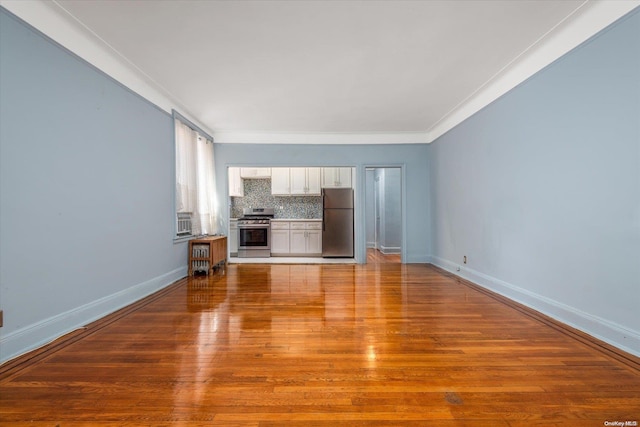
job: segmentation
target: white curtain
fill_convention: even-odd
[[[186,212],[191,213],[193,235],[207,234],[211,235],[217,233],[217,213],[215,187],[214,158],[213,142],[200,135],[177,118],[175,122],[176,160],[176,213]]]

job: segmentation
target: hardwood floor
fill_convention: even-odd
[[[384,254],[378,250],[371,248],[367,248],[367,263],[401,263],[401,254]]]
[[[184,279],[159,293],[24,358],[5,364],[0,371],[0,425],[61,426],[219,425],[224,426],[400,426],[603,426],[606,421],[640,421],[640,371],[638,358],[614,350],[545,319],[427,265],[377,264],[369,265],[231,265],[213,276]]]

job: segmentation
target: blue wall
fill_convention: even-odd
[[[402,211],[405,234],[403,238],[403,261],[408,262],[427,262],[429,253],[429,206],[429,196],[428,189],[429,175],[427,167],[428,144],[338,145],[256,144],[215,144],[216,176],[220,203],[224,217],[221,229],[226,229],[228,192],[226,170],[228,166],[356,166],[357,184],[356,193],[356,255],[359,261],[365,262],[365,166],[399,166],[404,174],[402,178],[405,206]]]
[[[216,173],[224,227],[227,220],[226,166],[355,166],[357,175],[357,255],[364,261],[365,166],[401,166],[402,177],[403,255],[405,262],[433,262],[452,271],[460,264],[462,275],[640,355],[640,316],[636,315],[640,292],[640,78],[640,14],[636,12],[564,57],[430,145],[304,145],[216,144]],[[0,306],[5,312],[5,324],[0,330],[0,361],[6,360],[153,292],[186,274],[186,244],[173,244],[173,137],[171,117],[38,33],[0,8]],[[461,265],[464,254],[470,262]]]
[[[640,157],[640,13],[634,12],[579,47],[434,142],[430,147],[433,263],[453,271],[462,264],[460,274],[640,355]],[[468,256],[468,265],[462,265],[463,255]]]
[[[186,246],[173,243],[173,128],[171,117],[32,29],[4,10],[0,9],[0,199],[0,306],[4,311],[4,325],[0,330],[0,361],[6,360],[142,297],[186,275]]]

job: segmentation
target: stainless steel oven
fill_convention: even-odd
[[[273,218],[273,208],[251,208],[243,210],[243,217],[238,220],[238,257],[250,258],[251,257],[270,257],[271,235],[270,219]]]

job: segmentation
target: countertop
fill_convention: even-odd
[[[296,218],[295,219],[291,218],[274,218],[270,220],[273,221],[294,222],[305,222],[322,221],[322,218],[310,218],[306,219]],[[230,221],[236,221],[239,219],[237,218],[230,218]]]
[[[294,222],[312,222],[317,221],[321,222],[323,220],[320,218],[298,219],[277,218],[275,218],[270,221]]]

